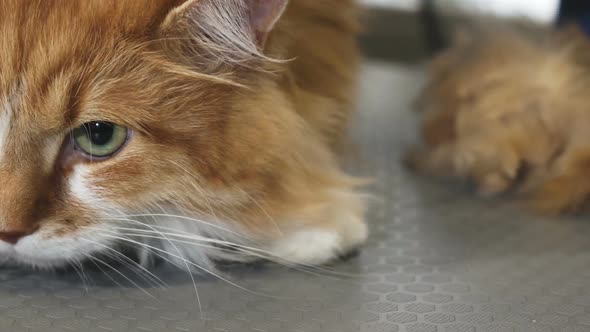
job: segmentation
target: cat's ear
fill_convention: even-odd
[[[287,6],[288,0],[188,0],[183,2],[169,13],[160,28],[161,37],[171,42],[175,40],[173,47],[189,51],[193,51],[195,56],[204,55],[224,61],[237,62],[262,55],[269,34],[283,14]]]

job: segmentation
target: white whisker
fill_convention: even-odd
[[[235,187],[240,190],[240,192],[247,196],[263,213],[274,226],[279,235],[283,235],[283,233],[275,219],[271,216],[265,208],[251,195],[245,190],[239,187]]]
[[[290,267],[296,266],[316,269],[323,272],[342,275],[340,276],[357,277],[362,277],[359,275],[347,274],[312,265],[303,265],[279,256],[270,251],[238,243],[217,239],[209,238],[184,232],[180,233],[164,232],[157,232],[161,234],[164,234],[168,237],[174,237],[189,240],[201,241],[214,244],[238,248],[242,250],[246,250],[250,255],[256,253],[256,257],[267,259],[279,264],[286,265]],[[138,229],[112,226],[113,228],[124,231],[147,232],[151,231]],[[186,244],[191,242],[182,242]]]
[[[123,289],[124,287],[124,286],[112,277],[111,277],[109,273],[104,270],[94,259],[95,258],[91,256],[87,256],[87,257],[102,273],[120,288]]]
[[[352,278],[357,276],[356,275],[348,274],[335,271],[327,270],[318,267],[302,265],[290,262],[275,255],[275,257],[264,255],[264,251],[261,252],[245,251],[248,255],[259,259],[263,259],[290,268],[316,276],[334,279],[342,282],[345,281],[334,277],[336,276]],[[224,252],[233,252],[233,250],[221,248],[211,245],[176,239],[169,239],[176,243],[185,244],[205,248],[218,250]],[[161,239],[163,238],[153,235],[147,235],[139,233],[122,233],[123,235],[135,237],[154,239]],[[326,274],[320,274],[319,272],[322,272]],[[318,272],[312,271],[317,270]]]
[[[195,222],[217,229],[224,231],[230,234],[238,236],[242,238],[250,240],[248,237],[243,234],[236,232],[216,224],[208,222],[202,220],[180,215],[166,214],[155,214],[149,213],[151,214],[133,214],[121,216],[125,218],[118,218],[115,216],[108,218],[100,218],[98,219],[114,220],[116,219],[124,221],[135,221],[137,220],[127,219],[128,218],[150,217],[173,218],[175,221],[180,220],[190,221]]]
[[[196,268],[229,284],[234,287],[255,295],[262,296],[270,298],[286,300],[291,298],[285,298],[273,296],[253,291],[237,284],[222,276],[197,264],[182,257],[169,252],[159,248],[126,238],[120,236],[116,236],[107,234],[102,234],[102,236],[109,237],[113,239],[121,240],[127,242],[134,243],[143,246],[148,247],[156,251],[162,252],[170,256],[185,262],[190,265]]]
[[[199,294],[197,285],[193,275],[189,266],[186,262],[184,262],[186,269],[186,270],[190,277],[195,291],[196,299],[198,308],[201,315],[203,314],[202,309],[202,305]],[[152,226],[133,219],[130,219],[126,221],[128,221],[135,222],[133,223],[138,223],[143,226],[149,228],[158,233],[162,235],[165,239],[176,251],[180,256],[184,258],[181,252],[176,246],[173,242],[168,240],[165,235]]]
[[[104,265],[112,270],[125,279],[133,285],[151,298],[155,299],[155,297],[135,282],[130,278],[123,273],[118,270],[114,267],[106,262],[96,257],[91,255],[86,255],[90,258]]]
[[[89,293],[88,279],[86,275],[80,262],[77,260],[72,259],[68,259],[68,261],[74,269],[80,278],[82,282],[84,289],[87,294]]]
[[[179,168],[183,172],[184,176],[190,184],[193,189],[198,192],[205,202],[210,213],[219,223],[219,219],[215,213],[215,211],[209,199],[205,194],[198,184],[194,179],[194,174],[185,167],[171,160],[167,161]]]
[[[120,231],[135,232],[133,233],[124,233],[124,235],[138,237],[163,240],[158,236],[145,234],[153,234],[166,235],[165,240],[184,244],[193,245],[225,252],[232,252],[229,250],[211,245],[204,245],[201,243],[196,243],[193,241],[199,241],[205,243],[237,248],[246,254],[256,258],[263,259],[291,268],[314,275],[333,278],[336,276],[352,278],[360,277],[357,275],[349,274],[331,270],[320,267],[309,265],[302,265],[276,255],[269,251],[241,244],[215,239],[204,237],[187,233],[182,234],[176,233],[166,233],[125,227],[109,226],[109,227]],[[321,272],[326,274],[320,274],[313,271]],[[102,230],[97,228],[93,229]]]
[[[148,281],[153,282],[158,286],[166,288],[169,286],[160,278],[147,269],[131,259],[124,254],[110,247],[94,241],[82,237],[82,240],[93,244],[101,247],[112,253],[111,256],[135,271],[139,275],[147,279]],[[149,277],[143,275],[136,270],[138,269],[146,273]],[[121,259],[117,258],[120,257]]]

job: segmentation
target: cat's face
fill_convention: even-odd
[[[179,54],[201,46],[197,42],[184,48],[174,44],[186,26],[186,7],[209,2],[205,1],[36,1],[2,0],[0,16],[0,240],[0,259],[44,267],[56,266],[102,252],[116,240],[130,236],[137,223],[130,215],[162,212],[171,206],[205,212],[224,206],[239,206],[244,188],[237,179],[255,182],[259,166],[269,158],[262,143],[277,139],[275,123],[248,111],[266,104],[256,99],[264,97],[225,82],[230,79],[243,83],[259,78],[248,70],[229,70],[225,63],[212,63],[214,51],[192,63]]]

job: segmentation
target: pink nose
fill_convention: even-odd
[[[33,233],[35,231],[33,230],[29,231],[14,231],[0,232],[0,240],[14,245],[15,244],[22,238]]]

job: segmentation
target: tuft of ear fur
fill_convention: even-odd
[[[269,60],[263,53],[266,42],[271,32],[287,7],[288,0],[188,0],[170,12],[160,28],[160,35],[168,50],[193,62],[197,61],[199,65],[203,65],[217,67],[223,64],[243,65],[248,66],[252,60]]]

